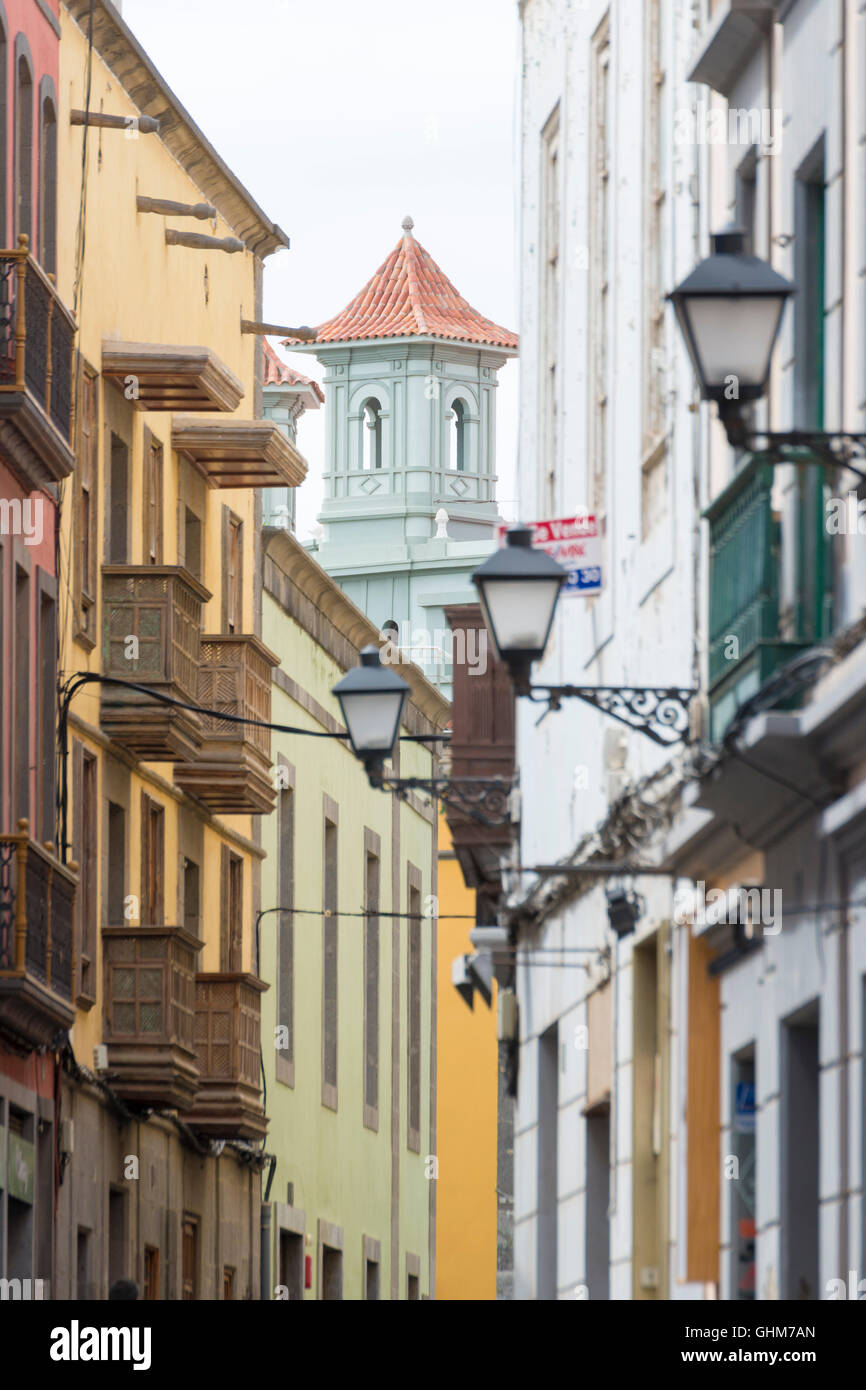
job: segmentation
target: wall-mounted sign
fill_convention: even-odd
[[[601,536],[596,516],[587,514],[581,514],[569,518],[541,520],[530,524],[534,531],[534,545],[543,549],[567,570],[568,578],[562,593],[583,596],[600,592],[602,585],[602,567]],[[498,541],[501,546],[508,528],[503,525],[498,528]]]
[[[11,1131],[8,1136],[8,1192],[10,1196],[31,1205],[34,1199],[34,1145]]]

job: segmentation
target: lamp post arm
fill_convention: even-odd
[[[532,702],[547,704],[548,710],[558,710],[563,699],[577,698],[663,746],[689,742],[689,705],[696,692],[692,689],[673,687],[625,687],[564,685],[560,686],[531,685],[527,693]]]

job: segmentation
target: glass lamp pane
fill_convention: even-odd
[[[483,586],[485,605],[493,639],[500,656],[509,651],[539,651],[543,650],[560,588],[560,579],[553,578],[549,580],[488,580]]]
[[[405,696],[403,691],[347,694],[339,697],[344,717],[354,747],[359,753],[370,752],[390,752],[396,739],[399,720]]]
[[[719,296],[689,296],[683,307],[689,322],[698,360],[699,373],[703,384],[712,387],[722,387],[729,376],[736,376],[742,386],[761,386],[767,379],[771,354],[785,301],[781,296],[737,297]]]

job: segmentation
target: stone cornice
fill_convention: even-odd
[[[381,636],[375,625],[352,601],[291,533],[277,528],[265,528],[263,532],[264,587],[289,615],[345,670],[358,663],[360,650],[371,643],[381,646]],[[451,719],[451,705],[413,663],[394,662],[394,668],[412,687],[403,723],[411,734],[443,729]]]

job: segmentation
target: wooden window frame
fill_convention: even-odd
[[[367,1129],[379,1131],[379,1098],[381,1019],[381,920],[378,914],[381,908],[381,837],[365,826],[364,833],[364,912],[376,910],[377,916],[364,918],[362,1047],[363,1051],[363,1124]],[[375,1077],[375,1092],[371,1094],[368,1069],[371,1065],[370,1051],[371,1033],[374,1033],[375,1043],[372,1066]],[[376,969],[376,987],[374,999],[375,1015],[375,1030],[371,1022],[371,968]],[[375,884],[371,884],[370,871],[371,862],[376,862]],[[375,968],[370,962],[375,954]]]
[[[162,565],[164,553],[164,447],[146,426],[143,433],[143,470],[142,515],[143,519],[142,564]]]
[[[165,806],[142,791],[141,797],[141,868],[139,924],[143,926],[164,926],[165,919]]]
[[[76,603],[76,639],[90,651],[96,646],[95,628],[97,577],[99,453],[99,375],[89,364],[82,360],[80,366],[80,382],[77,430],[77,453],[75,473],[75,558],[73,567]]]
[[[160,1251],[158,1246],[145,1245],[143,1255],[142,1301],[158,1301],[160,1297]],[[149,1255],[151,1258],[152,1272],[148,1271],[148,1259]]]
[[[322,987],[321,1004],[322,1010],[321,1043],[322,1105],[334,1111],[338,1110],[339,1064],[339,919],[338,914],[339,892],[339,806],[329,795],[323,793],[322,834],[322,905],[325,910],[330,909],[331,915],[322,918]],[[334,1030],[333,1050],[334,1054],[333,1080],[328,1073],[329,1042],[327,1024],[328,983],[329,973],[328,958],[333,942]],[[334,844],[333,889],[332,901],[329,901],[329,843]],[[334,839],[329,841],[328,827],[333,827]]]
[[[243,857],[233,853],[224,843],[221,847],[220,937],[220,971],[225,974],[242,971],[243,947],[244,863]]]
[[[407,913],[413,914],[413,903],[417,902],[417,919],[410,915],[407,921],[407,1015],[406,1038],[407,1083],[407,1146],[413,1153],[420,1153],[421,1142],[423,1023],[423,923],[420,918],[422,902],[422,873],[410,862],[407,867]]]
[[[80,878],[76,898],[76,959],[78,963],[78,996],[76,1002],[81,1007],[89,1009],[96,1001],[97,905],[99,899],[98,870],[98,822],[99,770],[97,755],[78,739],[73,742],[73,794],[74,858],[78,861]]]
[[[222,561],[222,633],[243,633],[243,570],[244,522],[229,507],[223,506]]]
[[[295,1084],[294,1015],[295,971],[294,912],[279,912],[276,939],[276,1024],[288,1027],[288,1048],[276,1050],[275,1074],[278,1081],[292,1088]],[[294,907],[296,801],[295,803],[295,768],[280,754],[277,761],[282,782],[278,791],[278,833],[277,904],[281,907]],[[288,827],[285,823],[284,805],[289,807]]]

